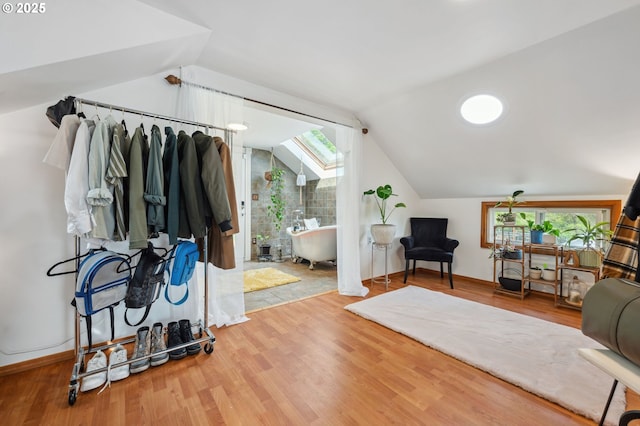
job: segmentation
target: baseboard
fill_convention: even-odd
[[[42,357],[0,367],[0,377],[6,376],[53,364],[65,361],[73,361],[74,357],[74,351],[71,350],[66,351]]]
[[[490,281],[464,276],[453,274],[454,288],[455,286],[456,279],[464,279],[465,281],[487,286],[494,287],[494,283]],[[435,275],[439,278],[440,276],[440,271],[424,268],[419,267],[415,270],[423,273]],[[531,293],[542,296],[552,298],[554,296],[553,292],[549,292],[532,289]],[[404,272],[397,272],[392,275],[398,275],[403,278],[404,276]],[[446,277],[446,271],[445,273],[445,279]]]

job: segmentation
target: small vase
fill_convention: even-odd
[[[556,272],[554,269],[543,269],[542,274],[542,279],[548,281],[555,281],[557,277]]]
[[[543,240],[543,231],[536,230],[532,230],[530,231],[531,243],[534,244],[542,244]]]

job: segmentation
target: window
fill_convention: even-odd
[[[335,169],[338,161],[342,159],[342,154],[338,152],[334,144],[319,130],[313,129],[291,139],[301,148],[324,170]]]
[[[592,223],[603,222],[609,222],[609,229],[614,229],[621,214],[621,200],[580,200],[578,201],[530,201],[522,202],[511,210],[517,215],[516,225],[527,225],[526,221],[519,216],[522,211],[528,219],[533,220],[537,223],[541,223],[545,220],[550,220],[557,229],[564,230],[581,226],[576,216],[578,214],[587,218]],[[508,208],[502,207],[495,208],[496,201],[486,201],[482,203],[481,216],[481,247],[489,248],[493,241],[493,226],[498,224],[497,219],[498,214],[506,212]],[[568,238],[562,234],[557,243],[564,244]],[[571,247],[579,247],[580,240],[572,242]]]

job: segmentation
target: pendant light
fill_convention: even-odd
[[[306,176],[304,175],[303,166],[302,155],[300,158],[301,163],[300,164],[300,171],[297,176],[296,183],[297,186],[299,186],[299,193],[300,203],[302,206],[302,187],[307,185],[306,184]]]

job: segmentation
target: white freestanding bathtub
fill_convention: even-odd
[[[294,263],[306,258],[310,262],[309,269],[314,269],[314,263],[321,261],[335,261],[337,258],[337,225],[330,225],[317,228],[316,229],[293,232],[292,228],[287,228],[287,233],[291,236],[292,242],[292,259]]]

